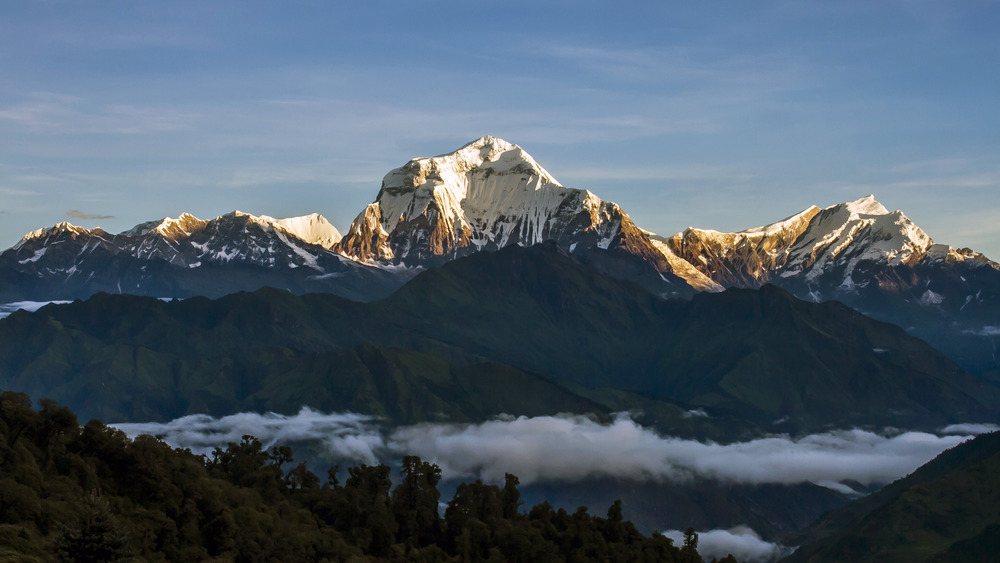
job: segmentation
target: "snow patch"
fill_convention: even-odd
[[[32,263],[36,262],[46,254],[47,247],[43,247],[34,251],[34,255],[30,258],[23,260],[21,260],[17,263],[22,264]]]
[[[921,305],[928,306],[937,305],[941,304],[944,300],[943,296],[932,291],[933,290],[927,289],[922,295],[920,299]]]

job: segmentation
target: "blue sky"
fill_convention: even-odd
[[[998,1],[586,2],[263,2],[173,2],[2,2],[0,8],[0,248],[14,244],[25,232],[61,221],[118,232],[146,220],[188,212],[207,219],[235,209],[280,217],[320,212],[342,230],[376,196],[383,174],[413,157],[446,153],[486,133],[519,144],[563,183],[617,202],[643,227],[667,236],[690,226],[734,231],[781,219],[811,205],[825,206],[873,194],[890,209],[901,209],[939,243],[972,247],[1000,260],[1000,10]]]

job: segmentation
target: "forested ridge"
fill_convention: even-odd
[[[94,419],[81,427],[72,410],[45,399],[36,411],[25,393],[3,392],[0,401],[0,561],[353,561],[376,560],[421,561],[638,561],[698,562],[697,535],[690,531],[681,547],[659,533],[647,538],[623,517],[620,501],[609,508],[605,517],[591,515],[584,506],[571,513],[544,503],[525,511],[520,500],[517,476],[508,474],[503,486],[477,482],[461,484],[440,515],[440,467],[411,456],[403,459],[395,488],[388,465],[351,467],[342,483],[334,466],[322,480],[302,463],[296,464],[290,448],[278,446],[268,449],[252,435],[204,457],[174,448],[151,436],[129,437]]]

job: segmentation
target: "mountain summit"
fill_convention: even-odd
[[[823,209],[814,206],[779,222],[735,233],[727,233],[691,228],[664,240],[671,250],[717,282],[726,286],[757,287],[776,278],[794,278],[809,283],[824,277],[837,276],[838,285],[847,288],[865,284],[866,279],[853,280],[855,270],[866,265],[892,266],[915,265],[928,258],[935,259],[944,257],[952,261],[964,261],[967,256],[943,245],[935,245],[929,236],[899,211],[890,212],[871,195],[855,201],[839,204]],[[979,261],[985,264],[986,260],[980,256]]]
[[[589,191],[564,187],[520,147],[498,138],[484,136],[451,153],[429,158],[417,158],[385,175],[378,197],[354,221],[338,247],[342,254],[363,261],[388,261],[435,265],[481,250],[496,250],[513,244],[528,246],[545,241],[554,241],[573,253],[584,253],[592,249],[617,250],[640,256],[660,273],[672,273],[672,267],[645,232],[638,228],[617,204],[604,201]]]

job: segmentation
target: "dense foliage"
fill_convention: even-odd
[[[0,402],[0,561],[162,561],[341,561],[370,559],[420,561],[653,561],[700,562],[693,532],[682,547],[660,535],[644,536],[622,517],[622,503],[616,502],[603,517],[591,515],[584,506],[573,513],[543,503],[524,513],[516,476],[508,474],[503,487],[479,482],[461,484],[440,516],[439,467],[411,456],[403,459],[399,483],[393,489],[388,465],[351,467],[343,484],[339,481],[337,468],[331,468],[324,483],[302,463],[296,465],[288,447],[266,448],[252,435],[204,457],[176,449],[149,435],[130,440],[123,433],[94,420],[81,427],[72,411],[46,399],[36,411],[25,394],[4,392]]]
[[[993,432],[973,439],[944,452],[909,475],[875,493],[829,513],[791,540],[800,546],[789,560],[796,562],[852,561],[862,562],[907,562],[996,561],[1000,548],[1000,459],[1000,432]]]

